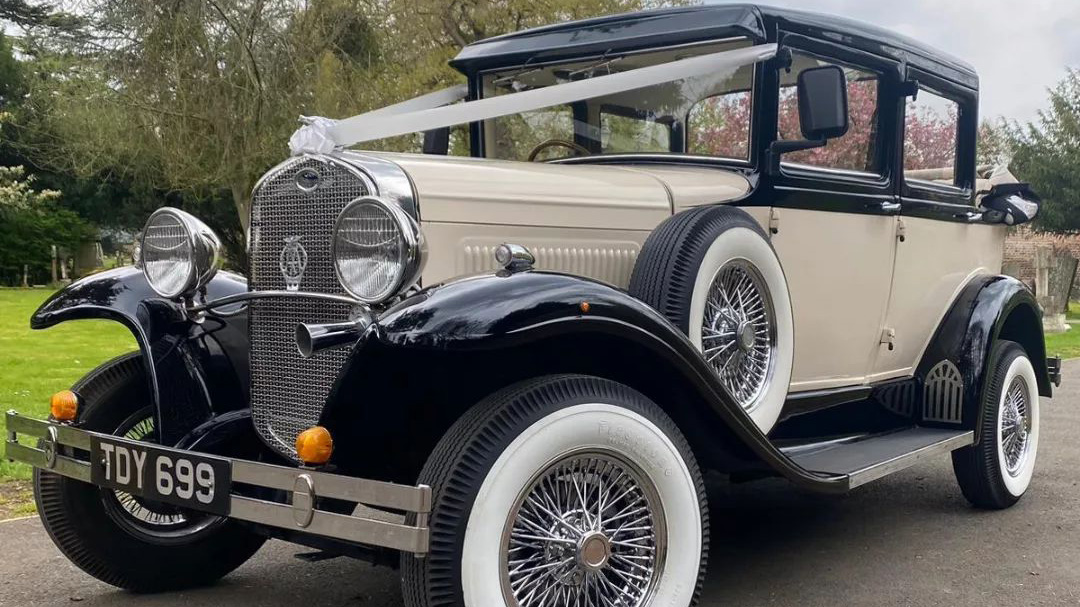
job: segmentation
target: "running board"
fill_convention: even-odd
[[[794,462],[805,469],[819,475],[847,478],[848,490],[912,466],[930,457],[941,455],[974,444],[973,431],[914,427],[903,430],[851,440],[840,440],[821,443],[785,447],[782,451]]]

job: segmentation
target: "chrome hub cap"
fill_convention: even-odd
[[[1028,456],[1030,443],[1029,437],[1032,424],[1030,403],[1028,402],[1029,394],[1027,382],[1020,376],[1014,378],[1008,387],[1004,398],[1000,431],[1002,452],[1004,456],[1006,471],[1009,475],[1015,477],[1019,475],[1023,468]]]
[[[597,531],[592,531],[583,536],[579,543],[577,554],[577,563],[580,567],[594,571],[600,570],[607,562],[610,556],[611,545],[609,540],[604,533]]]
[[[753,410],[767,388],[774,362],[776,342],[774,309],[763,278],[756,268],[745,259],[735,259],[726,263],[718,270],[707,295],[701,334],[702,351],[705,358],[717,373],[726,391],[747,411]]]
[[[612,454],[589,452],[565,457],[548,466],[526,486],[505,525],[503,555],[503,592],[508,605],[520,607],[550,607],[570,605],[605,607],[636,607],[646,604],[658,579],[667,550],[659,498],[652,483],[633,465]]]

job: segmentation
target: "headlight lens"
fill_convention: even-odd
[[[140,251],[140,260],[143,271],[151,287],[162,297],[171,298],[189,295],[206,284],[216,273],[220,257],[221,242],[211,229],[195,217],[181,210],[166,207],[153,212],[143,230]]]
[[[364,303],[375,304],[383,302],[415,283],[419,276],[426,256],[423,237],[416,222],[396,204],[365,196],[350,202],[337,218],[333,243],[333,255],[337,277],[346,291]]]

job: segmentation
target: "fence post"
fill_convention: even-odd
[[[57,257],[58,253],[56,245],[51,245],[51,277],[52,281],[51,284],[58,284],[57,267]]]

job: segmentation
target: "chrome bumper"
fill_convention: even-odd
[[[230,494],[229,517],[269,527],[284,529],[373,546],[389,548],[422,556],[428,552],[429,530],[427,526],[432,500],[430,487],[423,485],[416,487],[242,460],[225,458],[230,462],[232,483],[284,491],[286,502],[270,501],[239,495],[234,491]],[[32,419],[10,411],[5,415],[7,459],[20,462],[61,475],[89,483],[91,479],[91,464],[88,457],[91,439],[96,433],[61,424]],[[411,525],[325,511],[315,508],[318,497],[333,498],[364,506],[415,514],[416,525]],[[18,442],[19,435],[40,439],[41,448],[29,447]],[[137,443],[109,435],[111,443]],[[183,455],[184,450],[162,449]]]

